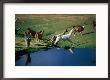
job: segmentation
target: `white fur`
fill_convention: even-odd
[[[54,45],[62,39],[65,40],[69,39],[72,34],[73,30],[73,28],[68,34],[62,35],[59,34],[55,36],[57,37],[54,43]]]
[[[54,45],[62,38],[58,35],[56,35],[57,37],[54,44]]]

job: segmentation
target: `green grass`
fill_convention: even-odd
[[[23,35],[24,31],[26,31],[26,29],[30,27],[32,29],[36,31],[39,31],[43,29],[44,31],[44,39],[48,39],[54,35],[62,32],[63,32],[67,27],[69,31],[73,25],[84,25],[84,23],[86,23],[85,27],[85,31],[84,29],[83,34],[91,32],[94,32],[93,25],[92,26],[92,21],[95,20],[96,15],[17,15],[15,16],[20,18],[20,21],[16,22],[15,26],[16,28],[20,27],[22,29],[17,33],[19,34],[16,34],[15,46],[16,51],[17,51],[21,50],[26,49],[25,44],[24,38]],[[81,36],[78,32],[76,35],[77,36],[73,36],[72,34],[71,40],[73,43],[68,42],[70,41],[63,41],[63,40],[58,43],[58,46],[62,48],[66,48],[74,46],[74,47],[79,48],[95,48],[96,46],[96,33],[92,33]],[[46,47],[44,46],[40,46],[36,45],[39,44],[48,45],[42,41],[41,43],[38,42],[34,39],[32,39],[31,43],[30,48],[29,50],[31,51],[38,50],[42,48],[42,49]]]

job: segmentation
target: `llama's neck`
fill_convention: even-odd
[[[67,32],[65,31],[61,34],[63,35]]]
[[[70,30],[71,31],[67,34],[71,36],[73,31],[73,30],[74,29]]]
[[[65,34],[67,32],[65,31],[61,33],[56,36],[61,36]]]

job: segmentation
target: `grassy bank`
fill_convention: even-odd
[[[96,34],[94,28],[93,30],[93,26],[92,21],[95,20],[95,15],[16,15],[20,20],[16,22],[15,27],[17,28],[15,29],[20,28],[22,29],[19,31],[18,32],[15,37],[16,37],[15,43],[16,41],[15,46],[16,52],[19,51],[27,49],[25,46],[24,35],[23,36],[24,30],[25,32],[27,28],[31,28],[32,30],[39,31],[43,29],[44,30],[44,34],[43,36],[44,40],[46,40],[50,38],[54,35],[62,32],[63,32],[67,27],[69,31],[70,30],[72,26],[77,25],[83,25],[85,26],[85,30],[83,32],[84,35],[82,36],[78,33],[77,32],[76,36],[74,36],[72,35],[71,40],[73,43],[68,42],[70,41],[60,41],[58,44],[59,47],[64,48],[70,47],[83,48],[95,48],[96,46]],[[39,43],[40,42],[38,42],[34,39],[32,39],[30,47],[28,50],[30,51],[28,52],[35,51],[33,50],[39,51],[41,49],[45,49],[47,46],[48,48],[47,43],[43,42],[43,41]],[[39,44],[41,45],[38,45]]]

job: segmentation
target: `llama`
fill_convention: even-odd
[[[33,30],[30,28],[27,29],[27,30],[30,34],[31,32],[32,37],[37,39],[37,41],[43,40],[42,39],[43,35],[44,31],[45,30],[43,30],[39,32],[37,32]]]
[[[67,32],[68,32],[67,28],[65,31],[57,35],[61,36],[65,34]]]
[[[64,40],[69,40],[74,30],[75,29],[71,29],[69,33],[67,34],[59,35],[61,34],[56,35],[56,39],[54,43],[55,46],[61,39]]]
[[[63,35],[67,32],[68,32],[67,28],[65,31],[57,35],[54,35],[50,40],[50,41],[52,44],[53,45],[55,40],[56,40],[57,37]]]
[[[31,32],[32,37],[35,38],[36,31],[32,30],[31,28],[27,28],[27,30],[30,34]]]
[[[44,30],[39,31],[41,32],[36,32],[35,37],[36,38],[39,43],[41,39],[42,40],[43,40],[43,36]]]
[[[25,37],[26,47],[29,47],[30,46],[31,38],[31,33],[27,32],[24,33]]]

